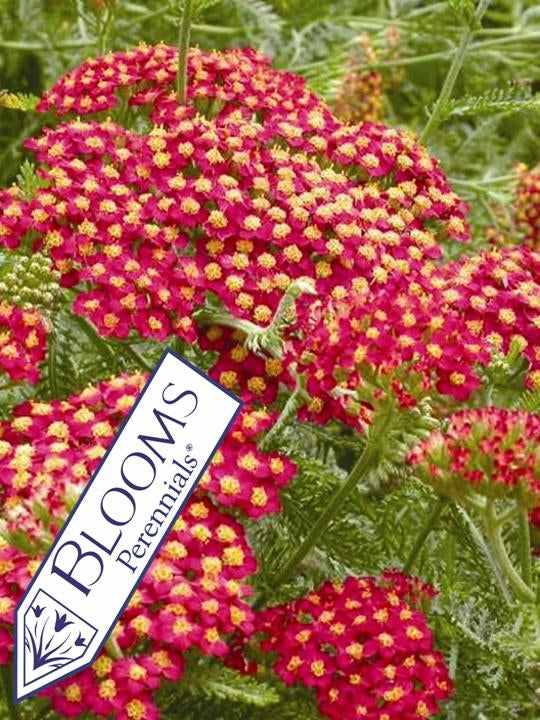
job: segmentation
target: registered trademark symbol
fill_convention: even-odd
[[[187,444],[186,446],[186,450],[189,452],[191,452],[193,448],[192,444]]]

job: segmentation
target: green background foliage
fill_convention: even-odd
[[[204,0],[195,4],[197,12],[192,29],[192,43],[206,49],[251,45],[274,57],[275,65],[305,75],[310,85],[330,102],[335,98],[347,59],[359,35],[368,35],[378,56],[370,67],[381,71],[384,85],[384,122],[422,134],[431,113],[437,112],[425,142],[463,198],[472,205],[473,246],[486,244],[486,225],[507,233],[518,162],[533,166],[539,161],[540,109],[539,88],[540,8],[535,1],[501,0],[489,4],[480,25],[474,0],[424,1],[306,0]],[[429,407],[419,413],[397,413],[391,420],[378,463],[304,561],[294,581],[280,585],[280,596],[272,596],[272,581],[299,538],[307,532],[370,439],[353,437],[338,430],[291,425],[277,443],[295,459],[302,472],[284,494],[284,512],[252,524],[249,537],[261,564],[255,583],[274,602],[316,586],[322,579],[351,573],[370,574],[407,563],[419,525],[436,501],[433,493],[403,469],[403,455],[429,427]],[[491,556],[470,515],[448,503],[415,563],[414,571],[441,590],[428,612],[440,646],[448,660],[457,691],[440,715],[447,720],[538,719],[540,684],[537,629],[526,605],[517,610],[494,579]],[[176,44],[182,4],[174,0],[148,0],[144,3],[82,0],[0,0],[0,89],[37,96],[65,72],[89,56],[108,49],[119,50],[142,41]],[[319,717],[310,693],[283,687],[275,678],[245,678],[217,664],[203,664],[194,653],[189,660],[186,679],[178,689],[162,691],[163,718],[312,720]],[[115,340],[101,341],[85,320],[61,315],[50,343],[49,363],[37,388],[22,384],[0,387],[0,410],[5,417],[13,404],[32,394],[43,398],[66,395],[115,372],[152,367],[162,348],[144,341],[115,351]],[[34,113],[0,108],[0,185],[10,184],[20,173],[25,154],[21,141],[38,131],[42,118]],[[502,363],[491,385],[501,404],[514,407],[521,399],[514,366]],[[464,60],[448,98],[440,93],[460,47]],[[176,349],[205,368],[211,359],[180,343]],[[388,29],[398,33],[398,52],[388,53]],[[522,404],[538,413],[539,395],[521,398]],[[23,704],[21,717],[38,717],[39,702],[30,710]],[[27,166],[22,176],[32,183],[32,168]],[[450,247],[450,256],[464,250]]]

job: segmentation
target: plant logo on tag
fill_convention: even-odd
[[[240,400],[172,351],[166,350],[123,425],[46,556],[17,608],[15,626],[15,698],[16,702],[88,666],[93,662],[234,420],[241,407]]]

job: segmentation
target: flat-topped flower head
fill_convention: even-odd
[[[448,697],[452,691],[452,685],[443,657],[433,648],[433,638],[424,615],[418,608],[419,599],[433,594],[433,590],[415,579],[392,571],[379,579],[370,577],[350,577],[339,583],[327,582],[304,598],[269,608],[258,615],[255,630],[261,634],[261,649],[278,655],[273,668],[286,684],[300,683],[314,689],[321,714],[331,718],[410,720],[430,717],[438,713],[438,702]]]
[[[441,254],[439,239],[467,240],[466,206],[454,193],[435,159],[407,133],[369,122],[347,126],[294,75],[272,69],[268,60],[250,49],[237,49],[222,53],[191,50],[188,60],[188,106],[179,106],[174,94],[177,50],[160,44],[89,60],[63,77],[43,98],[40,109],[79,116],[46,131],[26,144],[36,155],[40,186],[30,199],[15,188],[1,195],[0,241],[13,248],[31,231],[34,246],[50,256],[62,284],[75,290],[74,311],[90,319],[101,334],[125,339],[131,332],[161,341],[176,334],[191,343],[202,336],[194,315],[212,293],[229,313],[263,328],[271,324],[285,292],[298,278],[310,278],[319,297],[345,298],[359,284],[369,285],[375,293],[400,293]],[[114,113],[119,91],[126,93],[135,113],[149,110],[152,123],[141,135],[103,116],[103,111]]]
[[[161,44],[150,46],[141,43],[137,48],[89,59],[65,75],[44,95],[37,109],[63,115],[69,113],[80,115],[93,114],[113,109],[118,103],[120,92],[128,92],[130,105],[153,105],[152,118],[157,124],[169,124],[185,117],[185,110],[178,105],[175,87],[178,64],[177,48]],[[192,47],[188,53],[187,101],[204,110],[212,103],[212,111],[226,114],[239,107],[246,114],[255,112],[280,113],[291,111],[296,107],[308,107],[317,105],[318,101],[299,76],[286,72],[275,72],[270,66],[270,60],[251,48],[239,48],[226,51],[205,51]]]

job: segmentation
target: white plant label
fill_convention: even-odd
[[[16,702],[83,669],[93,662],[230,427],[241,407],[239,400],[185,360],[167,350],[142,391],[125,422],[84,491],[17,607],[15,626],[14,690]]]

